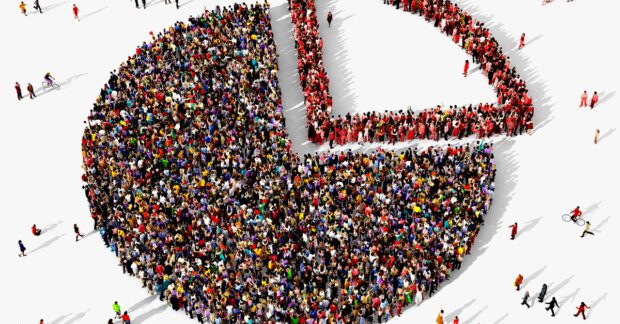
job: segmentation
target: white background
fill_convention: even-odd
[[[614,306],[620,305],[618,274],[617,219],[620,172],[618,95],[619,73],[616,14],[620,8],[618,1],[579,0],[569,3],[560,0],[543,7],[538,0],[480,0],[456,2],[488,25],[530,87],[537,110],[535,135],[495,140],[498,172],[495,201],[473,251],[457,274],[437,294],[417,308],[410,309],[394,323],[432,323],[442,307],[450,319],[458,313],[462,323],[570,323],[583,321],[572,316],[580,300],[594,306],[587,323],[615,323]],[[71,2],[60,0],[39,0],[47,10],[42,16],[31,9],[34,0],[28,0],[29,17],[22,17],[16,0],[0,1],[0,20],[3,32],[0,66],[0,218],[0,261],[2,323],[36,323],[43,317],[48,324],[105,323],[113,314],[111,306],[116,299],[132,315],[133,323],[194,323],[182,313],[176,313],[146,293],[137,279],[123,275],[114,256],[106,249],[96,233],[75,244],[71,228],[75,222],[87,233],[93,228],[81,186],[81,137],[85,118],[107,76],[153,31],[158,31],[201,10],[234,1],[183,0],[179,11],[160,0],[148,0],[152,8],[136,10],[131,0],[76,0],[84,18],[79,22],[72,20]],[[424,20],[383,5],[381,0],[317,0],[321,21],[331,9],[336,17],[331,30],[324,22],[320,28],[325,42],[326,68],[331,78],[336,114],[362,111],[472,103],[495,100],[479,71],[464,79],[461,74],[466,55]],[[310,152],[319,149],[305,141],[305,118],[296,70],[290,19],[284,0],[272,1],[272,17],[280,54],[280,78],[288,126],[297,151]],[[558,315],[552,319],[539,303],[529,310],[518,304],[525,289],[534,295],[543,283],[549,284],[549,296],[556,296],[562,307]],[[45,73],[52,72],[62,85],[62,90],[42,94],[35,100],[17,101],[13,86],[19,80],[24,92],[28,81],[38,88]],[[561,221],[561,214],[581,204],[597,235],[581,239],[579,227]],[[601,102],[593,111],[577,108],[581,91],[599,91]],[[511,284],[518,273],[525,275],[525,288],[518,294]],[[509,225],[517,220],[522,229],[515,241],[509,241]],[[32,255],[18,259],[18,240],[22,239]],[[520,51],[516,47],[520,33],[525,32],[530,42]],[[33,223],[47,230],[37,239],[29,231]],[[592,141],[596,127],[604,136],[596,147]]]

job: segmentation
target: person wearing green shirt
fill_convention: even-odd
[[[121,316],[121,308],[117,301],[116,300],[112,306],[115,313],[116,313],[115,318],[120,318]]]

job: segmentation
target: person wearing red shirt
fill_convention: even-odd
[[[36,226],[36,224],[33,224],[32,228],[31,228],[33,235],[38,236],[41,234],[41,229],[38,229]]]
[[[577,218],[581,216],[583,214],[578,205],[572,212],[571,210],[571,219],[573,222],[577,222]]]
[[[464,70],[463,74],[466,78],[467,77],[469,68],[469,62],[467,59],[464,66]]]
[[[126,310],[121,317],[121,318],[123,322],[123,324],[130,324],[130,317],[127,312]]]
[[[524,47],[525,39],[525,33],[522,33],[520,40],[519,46],[518,48],[520,49]]]
[[[578,310],[578,311],[575,315],[574,313],[574,317],[578,317],[579,314],[581,314],[584,320],[586,320],[585,311],[587,309],[591,309],[583,302],[581,302],[580,306],[576,307]]]
[[[517,234],[518,229],[518,225],[516,221],[513,225],[512,225],[508,227],[512,229],[511,232],[511,240],[514,240]]]
[[[580,103],[579,107],[586,107],[587,105],[588,97],[587,90],[586,92],[585,89],[580,98]]]
[[[596,91],[595,91],[591,99],[590,108],[593,109],[595,105],[596,105],[599,100],[599,97]]]
[[[74,3],[73,6],[72,10],[74,14],[74,19],[78,19],[76,20],[80,21],[79,15],[78,15],[79,13],[79,9],[78,8]]]

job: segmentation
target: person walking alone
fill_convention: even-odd
[[[524,47],[525,41],[525,33],[522,33],[521,38],[520,36],[520,40],[519,47],[517,48],[522,49]]]
[[[74,19],[78,19],[76,20],[80,21],[79,14],[79,9],[74,3],[73,6],[72,10],[74,15]]]
[[[594,144],[598,144],[600,134],[600,130],[597,128],[595,132]]]
[[[580,98],[580,103],[579,107],[587,107],[588,103],[588,97],[587,90],[586,92],[585,89]]]
[[[526,305],[528,309],[531,307],[528,303],[528,300],[530,297],[529,291],[526,291],[522,299],[522,301],[521,305]]]
[[[586,221],[585,228],[581,236],[581,238],[585,237],[586,234],[594,235],[594,233],[590,231],[591,227],[591,225],[589,221]]]
[[[26,248],[20,239],[18,242],[18,243],[20,251],[19,257],[25,256],[24,257],[26,256],[25,250],[26,252]]]
[[[514,240],[518,232],[518,225],[516,221],[513,225],[512,225],[508,227],[512,229],[511,232],[511,240]]]
[[[15,84],[15,88],[17,95],[18,100],[19,100],[23,99],[22,90],[21,91],[21,86],[17,81]]]
[[[524,277],[520,274],[519,274],[515,280],[514,284],[516,288],[517,291],[521,290],[520,289],[520,287],[523,282]]]
[[[552,315],[550,316],[555,317],[555,313],[554,311],[555,307],[559,307],[559,305],[555,297],[552,297],[552,300],[545,304],[550,305],[544,309],[547,311],[551,310]]]
[[[74,232],[76,236],[75,241],[76,239],[76,243],[79,239],[80,238],[84,237],[84,235],[80,233],[79,226],[78,228],[77,224],[74,224]]]
[[[142,0],[143,8],[144,9],[146,9],[146,0]]]
[[[333,15],[331,11],[329,11],[327,17],[328,27],[331,27],[331,24],[333,20]]]
[[[179,4],[179,0],[175,0],[176,8],[179,9],[180,8]]]
[[[466,60],[464,67],[464,71],[463,73],[464,77],[467,77],[468,74],[469,66],[470,65],[468,60]]]
[[[34,223],[31,229],[32,232],[34,236],[40,236],[41,232],[41,229],[39,229],[36,227],[36,223],[35,225]]]
[[[576,307],[578,310],[578,311],[575,315],[574,313],[574,317],[578,317],[579,314],[581,314],[584,320],[586,320],[585,311],[586,309],[590,309],[589,305],[588,307],[584,302],[581,302],[580,306]]]
[[[29,96],[31,100],[32,99],[36,98],[36,93],[35,95],[34,89],[31,83],[28,83],[27,90],[29,92]]]
[[[436,324],[444,324],[444,319],[443,317],[444,311],[443,308],[437,316],[436,320]]]
[[[590,107],[592,110],[597,103],[598,103],[599,99],[599,97],[596,91],[595,91],[591,99]]]

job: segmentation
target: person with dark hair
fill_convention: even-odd
[[[545,304],[550,305],[544,309],[547,311],[551,311],[552,315],[550,316],[554,317],[555,316],[555,312],[554,311],[555,307],[559,307],[559,305],[555,297],[552,297],[552,300]]]
[[[25,250],[26,252],[26,248],[20,239],[18,242],[18,243],[20,251],[19,257],[26,256]]]
[[[23,97],[22,93],[21,86],[17,81],[15,84],[15,88],[17,95],[18,100],[21,100]]]
[[[578,307],[576,307],[578,311],[577,313],[572,316],[577,317],[581,314],[584,320],[586,320],[585,310],[588,309],[590,309],[590,307],[588,306],[583,302],[582,301]]]
[[[73,226],[75,235],[76,235],[75,239],[76,243],[79,239],[80,238],[84,237],[84,236],[80,231],[79,226],[78,228],[77,224],[73,224],[75,225]]]
[[[543,303],[544,300],[547,292],[547,285],[545,284],[543,284],[541,291],[539,294],[538,299],[539,303]]]
[[[511,240],[514,240],[518,232],[518,225],[516,221],[513,225],[509,226],[510,229],[511,227]]]
[[[33,234],[33,235],[38,236],[41,234],[41,229],[39,229],[36,227],[36,223],[35,225],[34,223],[31,229],[31,230]]]
[[[327,17],[328,27],[331,27],[331,24],[333,20],[333,15],[331,11],[329,11]]]
[[[591,227],[591,223],[588,221],[586,221],[585,228],[581,236],[581,238],[585,237],[586,234],[594,235],[594,233],[590,231]]]

